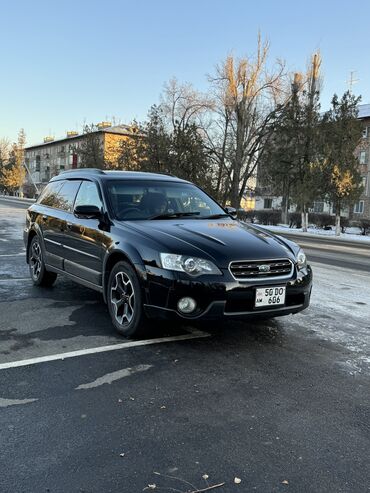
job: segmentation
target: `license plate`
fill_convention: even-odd
[[[279,286],[277,287],[271,287],[257,288],[256,291],[255,306],[256,308],[260,307],[282,305],[285,303],[286,287]]]

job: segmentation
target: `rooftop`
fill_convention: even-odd
[[[129,125],[118,125],[114,126],[99,128],[93,133],[108,133],[113,134],[126,135],[130,136],[135,135],[132,129]],[[60,139],[50,140],[40,143],[25,147],[25,150],[28,150],[61,143],[78,139],[87,134],[83,133],[76,133],[76,135],[68,136],[64,137]]]
[[[370,104],[363,104],[358,106],[358,117],[361,118],[365,118],[370,117]]]

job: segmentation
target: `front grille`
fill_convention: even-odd
[[[260,279],[258,280],[273,278],[287,278],[291,276],[293,269],[293,263],[288,259],[275,259],[271,260],[263,260],[237,261],[231,262],[229,269],[234,278],[239,280],[244,279],[244,280],[253,279]]]

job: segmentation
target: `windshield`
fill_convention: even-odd
[[[165,181],[158,181],[158,182],[139,180],[137,181],[131,180],[129,181],[112,181],[107,183],[108,193],[115,217],[119,220],[141,220],[178,217],[191,218],[204,218],[213,215],[225,215],[225,211],[205,193],[194,185],[186,183]]]

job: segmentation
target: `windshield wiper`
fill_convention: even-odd
[[[162,219],[169,219],[174,218],[191,216],[198,215],[200,214],[199,210],[198,212],[180,212],[168,213],[160,214],[148,217],[147,219],[149,220]]]
[[[215,214],[207,216],[202,216],[202,219],[216,219],[224,217],[230,217],[230,215],[225,213],[218,213],[220,214]]]

